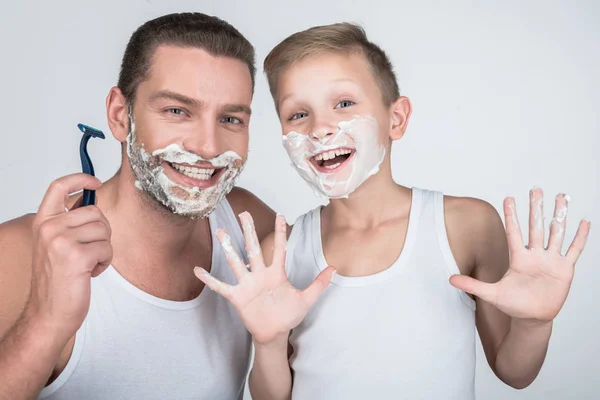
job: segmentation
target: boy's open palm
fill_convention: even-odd
[[[541,323],[552,321],[561,309],[567,297],[574,274],[574,266],[584,247],[591,226],[588,221],[581,221],[577,233],[566,254],[561,255],[565,232],[568,196],[557,195],[554,213],[550,229],[550,235],[547,247],[544,246],[543,193],[541,189],[535,189],[530,194],[529,244],[524,247],[520,226],[516,215],[514,198],[507,198],[504,202],[504,211],[506,222],[506,231],[510,254],[510,266],[501,280],[493,284],[482,282],[467,276],[457,275],[450,278],[452,285],[494,305],[498,309],[511,317]]]
[[[217,230],[217,236],[225,252],[228,261],[238,281],[238,285],[232,286],[222,282],[213,277],[203,268],[195,268],[195,275],[212,290],[222,295],[232,303],[256,343],[267,344],[277,339],[287,338],[289,331],[297,326],[303,319],[311,307],[330,282],[334,271],[333,267],[325,268],[305,290],[297,290],[287,279],[285,269],[286,247],[286,234],[287,226],[283,217],[278,215],[276,220],[272,262],[270,266],[265,265],[251,215],[247,212],[240,215],[242,223],[250,266],[250,271],[232,246],[231,239],[223,229]]]

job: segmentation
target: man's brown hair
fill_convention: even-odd
[[[133,104],[138,86],[148,75],[154,53],[160,45],[170,45],[197,48],[204,50],[214,56],[229,57],[243,61],[248,67],[251,75],[253,90],[255,82],[255,52],[253,47],[245,37],[236,29],[228,23],[216,17],[194,12],[165,15],[144,23],[133,33],[127,45],[122,61],[118,82],[118,86],[123,93],[129,104]]]
[[[276,100],[278,81],[284,70],[297,62],[312,56],[326,53],[359,54],[363,55],[381,91],[384,104],[391,105],[400,95],[393,67],[388,57],[380,47],[369,41],[363,28],[356,24],[345,22],[322,26],[317,26],[294,34],[285,39],[272,50],[264,60],[264,71],[267,77],[272,96]]]

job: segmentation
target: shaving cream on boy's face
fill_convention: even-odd
[[[304,134],[292,131],[283,136],[283,144],[294,166],[301,176],[313,189],[317,195],[327,198],[346,198],[367,179],[378,172],[386,152],[384,145],[380,141],[377,120],[371,117],[358,117],[354,119],[340,122],[336,131],[325,135],[320,135],[316,133]]]
[[[130,116],[130,130],[127,140],[127,154],[136,180],[135,184],[137,188],[145,193],[172,212],[192,218],[203,218],[212,213],[219,203],[232,189],[245,164],[237,153],[228,151],[214,158],[207,160],[198,155],[187,151],[177,144],[172,144],[162,149],[155,150],[151,155],[144,149],[144,145],[138,142],[135,135],[135,124]],[[171,180],[164,172],[163,162],[174,164],[196,164],[202,162],[211,164],[216,170],[215,174],[219,173],[218,181],[212,186],[205,188],[183,186]],[[224,168],[224,171],[217,171]]]

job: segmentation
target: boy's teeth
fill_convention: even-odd
[[[333,169],[339,166],[341,163],[338,162],[338,163],[331,165],[327,166],[323,166],[328,169]]]
[[[333,150],[326,152],[325,152],[318,154],[314,157],[316,161],[327,160],[333,159],[337,156],[349,154],[351,153],[351,150],[345,149],[335,149],[337,150]]]
[[[193,167],[179,165],[175,164],[171,164],[175,169],[184,175],[198,180],[206,180],[210,179],[215,170],[216,169],[209,169]]]

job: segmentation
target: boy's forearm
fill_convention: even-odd
[[[35,320],[22,317],[17,323],[0,341],[0,400],[18,399],[36,399],[51,375],[62,350],[61,345],[54,339],[50,333],[37,324]]]
[[[268,345],[255,344],[254,364],[249,377],[249,389],[254,400],[286,400],[291,399],[292,379],[288,359],[288,336]]]
[[[537,376],[543,364],[545,358],[552,329],[552,322],[542,323],[529,323],[513,318],[511,322],[510,330],[502,342],[496,358],[495,366],[497,376],[507,384],[515,388],[520,389],[524,388],[531,384]]]

